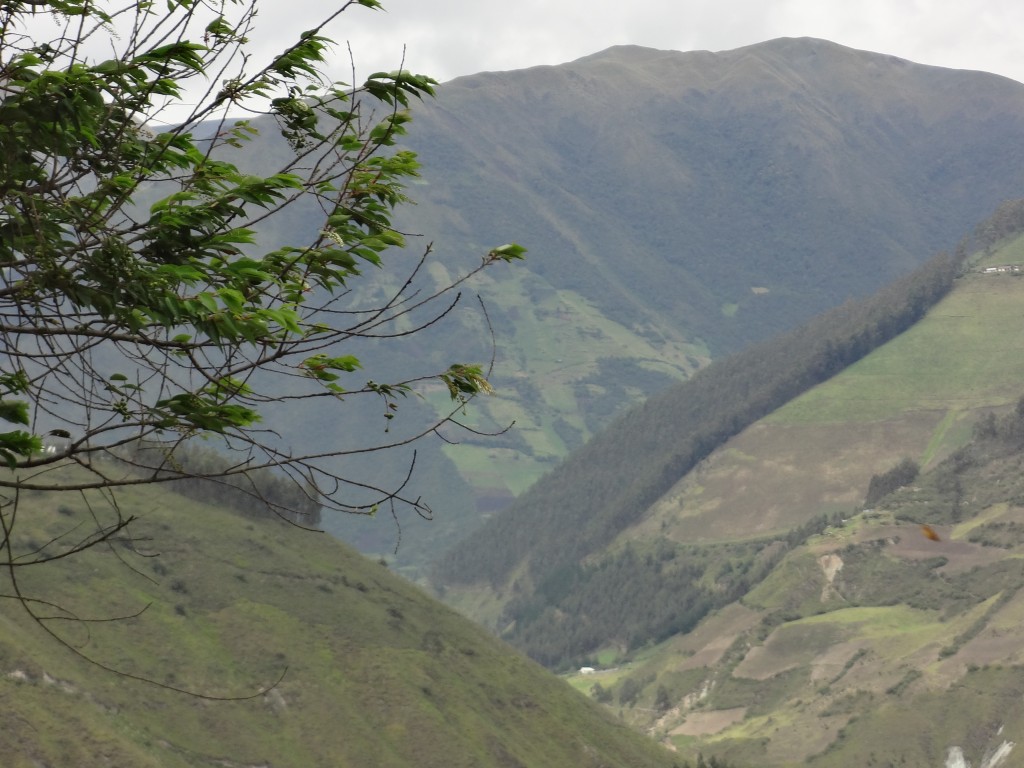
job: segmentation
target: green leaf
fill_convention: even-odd
[[[352,372],[362,367],[358,358],[351,356],[329,357],[323,354],[318,354],[304,360],[301,366],[307,375],[320,381],[331,382],[337,380],[338,376],[331,371],[337,370],[348,372]]]
[[[438,377],[448,388],[450,396],[453,401],[466,401],[467,397],[482,393],[489,394],[493,393],[493,388],[484,375],[479,365],[452,364],[449,369]]]
[[[498,247],[491,250],[488,255],[488,261],[501,260],[507,262],[523,259],[527,250],[518,244],[510,243]]]
[[[23,370],[19,370],[12,373],[0,374],[0,388],[5,389],[9,393],[19,393],[28,391],[30,384],[27,374]]]
[[[10,422],[28,425],[30,421],[29,412],[29,406],[27,402],[10,400],[0,400],[0,419]]]
[[[245,302],[245,297],[241,292],[235,289],[225,287],[218,290],[218,295],[224,303],[227,308],[233,312],[240,312],[244,308]]]
[[[0,434],[0,455],[8,466],[13,468],[17,465],[17,456],[28,457],[42,449],[42,439],[25,431],[18,430]]]
[[[216,312],[219,310],[219,306],[214,296],[207,292],[204,292],[197,295],[196,298],[202,305],[204,307],[211,312]]]

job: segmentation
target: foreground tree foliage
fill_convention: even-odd
[[[365,268],[381,268],[386,250],[406,244],[391,222],[393,208],[406,200],[403,185],[417,173],[416,157],[395,145],[409,121],[409,103],[433,93],[434,80],[402,70],[374,74],[356,87],[323,76],[331,43],[326,28],[352,9],[378,9],[378,0],[348,0],[275,55],[263,58],[250,41],[258,10],[257,0],[94,2],[90,0],[14,1],[0,7],[0,416],[9,426],[0,434],[2,551],[17,596],[16,567],[43,564],[120,535],[133,518],[119,509],[113,491],[125,485],[199,477],[222,482],[279,512],[310,513],[298,521],[313,522],[322,505],[359,514],[402,502],[427,515],[429,507],[394,488],[378,488],[373,501],[346,504],[346,489],[366,487],[324,463],[338,454],[308,455],[282,438],[264,419],[271,405],[286,401],[322,410],[324,420],[342,420],[363,394],[382,404],[387,420],[418,383],[434,380],[451,395],[453,416],[473,395],[490,389],[481,366],[461,363],[386,383],[357,379],[360,363],[349,347],[354,340],[407,336],[449,313],[470,271],[438,291],[415,292],[415,279],[431,252],[429,248],[372,303],[357,303],[354,281]],[[18,550],[15,524],[26,491],[88,492],[96,488],[109,495],[111,511],[89,534],[60,539],[32,552]],[[271,172],[255,174],[231,162],[268,124],[281,133],[290,149]],[[296,209],[311,221],[305,241],[280,244],[264,238],[277,218]],[[196,437],[233,450],[231,461],[176,460],[175,449]],[[508,244],[483,255],[479,268],[520,258],[524,249]],[[270,470],[291,478],[302,499],[291,493],[266,494]],[[444,417],[400,438],[404,444],[436,431]],[[384,451],[400,440],[383,436],[359,451]]]

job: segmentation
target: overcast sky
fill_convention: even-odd
[[[486,70],[504,70],[567,62],[617,44],[633,44],[671,50],[727,50],[783,36],[811,36],[870,51],[891,54],[920,63],[993,72],[1024,82],[1024,2],[1017,0],[725,0],[383,0],[384,12],[353,8],[330,36],[351,43],[359,75],[376,69],[396,69],[406,45],[406,68],[444,80]],[[263,0],[260,24],[262,34],[300,31],[332,4],[320,0]],[[347,61],[347,51],[341,46],[338,56]]]

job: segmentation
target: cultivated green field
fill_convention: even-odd
[[[830,380],[806,392],[731,440],[683,479],[655,505],[643,521],[620,536],[620,541],[666,535],[681,542],[719,542],[776,535],[821,513],[848,513],[862,503],[871,476],[886,471],[906,457],[928,468],[967,441],[978,418],[991,410],[1011,407],[1024,393],[1024,335],[1019,324],[1024,298],[1024,276],[980,273],[985,265],[1015,263],[1024,255],[1024,237],[997,250],[956,282],[954,290],[913,327]]]
[[[682,758],[715,755],[738,765],[797,766],[948,765],[960,755],[971,765],[1016,765],[1024,735],[1024,465],[1012,430],[980,443],[974,440],[974,423],[989,412],[1010,425],[1014,404],[1024,393],[1024,336],[1019,332],[1024,280],[1011,274],[981,273],[983,267],[1024,262],[1024,238],[987,255],[920,323],[836,376],[757,423],[712,454],[654,506],[646,519],[618,538],[617,546],[667,537],[686,544],[780,538],[818,514],[829,513],[828,523],[798,543],[737,602],[707,618],[695,631],[655,646],[613,686],[613,697],[629,679],[641,687],[635,705],[622,710],[627,720],[674,745]],[[865,510],[863,501],[870,477],[909,457],[923,465],[918,480]],[[670,709],[655,708],[659,687],[669,692]],[[933,524],[939,539],[923,536],[920,522]]]
[[[770,424],[843,424],[899,418],[912,410],[960,411],[1015,402],[1024,392],[1024,335],[1020,331],[1020,309],[1024,296],[1024,278],[973,273],[959,280],[955,290],[928,313],[923,321],[828,382],[799,397],[764,420]]]

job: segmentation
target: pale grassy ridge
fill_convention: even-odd
[[[1006,516],[1010,505],[1004,503],[994,505],[980,514],[955,526],[950,535],[952,539],[965,539],[970,533],[974,529],[984,524],[998,520]]]
[[[1024,393],[1024,334],[1021,327],[1021,308],[1024,304],[1024,276],[981,274],[985,265],[1024,262],[1024,236],[1007,244],[976,264],[919,323],[832,378],[791,401],[728,442],[666,493],[645,519],[621,535],[620,540],[666,535],[681,542],[717,542],[777,535],[821,513],[844,513],[859,507],[872,475],[884,472],[906,457],[930,467],[968,440],[979,414],[1015,403]]]
[[[898,418],[913,410],[959,411],[1014,402],[1024,389],[1024,337],[1020,325],[1020,308],[1024,298],[1024,279],[1009,276],[972,274],[960,279],[952,293],[931,310],[921,322],[849,368],[832,380],[800,396],[763,420],[769,424],[840,424]]]

